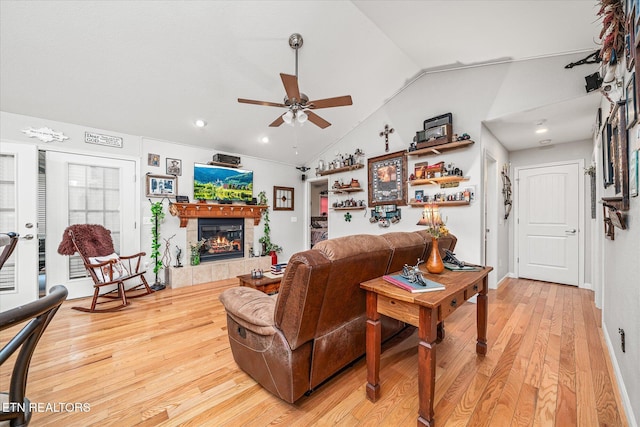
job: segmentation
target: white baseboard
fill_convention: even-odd
[[[497,289],[499,289],[504,283],[508,278],[510,278],[514,277],[512,273],[507,273],[504,277],[497,282]]]
[[[602,325],[602,329],[609,353],[610,359],[612,364],[622,400],[622,401],[629,426],[634,427],[638,427],[637,422],[632,410],[630,399],[625,386],[617,360],[614,356],[613,344],[607,332],[608,330],[603,318]]]
[[[581,285],[583,286],[578,286],[582,289],[585,289],[593,291],[594,289],[593,285],[590,283],[586,282]]]

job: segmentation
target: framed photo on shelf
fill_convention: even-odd
[[[423,200],[424,195],[424,191],[422,190],[417,190],[415,191],[415,195],[414,197],[416,202],[422,202]]]
[[[177,194],[177,177],[173,175],[160,175],[146,174],[146,197],[175,197]]]
[[[386,205],[406,205],[407,187],[406,151],[405,150],[368,159],[368,172],[369,176],[368,193],[368,198],[369,206]]]
[[[290,187],[286,187],[274,186],[273,191],[273,210],[287,210],[294,211],[294,188]]]
[[[632,127],[636,123],[637,119],[637,107],[636,92],[635,73],[632,73],[630,76],[626,86],[626,128],[628,129]]]
[[[166,160],[166,172],[168,175],[172,175],[181,176],[182,168],[182,161],[178,159],[168,158]]]

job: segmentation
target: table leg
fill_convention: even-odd
[[[417,421],[418,426],[432,426],[434,423],[433,416],[436,364],[437,317],[437,310],[432,310],[429,308],[421,306],[419,313],[419,321],[418,334],[419,338],[418,359],[419,415]]]
[[[479,293],[477,299],[477,336],[476,353],[484,356],[487,352],[487,333],[488,311],[488,298],[487,294],[488,290],[488,284],[487,275],[483,279],[482,289]]]
[[[366,334],[366,351],[367,373],[367,383],[366,392],[367,398],[374,403],[379,397],[380,390],[379,379],[380,358],[381,348],[381,324],[380,315],[377,310],[377,293],[368,291],[366,295],[366,311],[367,315]]]

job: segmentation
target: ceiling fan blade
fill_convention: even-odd
[[[352,99],[350,95],[343,96],[330,98],[312,101],[309,101],[306,106],[307,108],[318,109],[323,108],[327,108],[352,105]]]
[[[331,123],[330,123],[313,112],[309,110],[304,110],[308,117],[308,120],[323,129],[327,128],[327,127],[331,126]]]
[[[257,105],[268,106],[280,107],[287,108],[285,104],[269,102],[265,101],[261,101],[246,99],[238,98],[238,102],[241,103],[253,104]]]
[[[281,78],[287,94],[287,97],[292,104],[296,103],[300,103],[301,97],[298,84],[298,80],[296,76],[280,73]]]
[[[282,115],[281,115],[268,126],[273,127],[277,127],[283,124],[284,120],[283,121]]]

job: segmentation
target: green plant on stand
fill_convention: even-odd
[[[161,202],[151,203],[151,211],[153,218],[152,228],[151,232],[152,232],[151,258],[154,260],[153,265],[153,271],[155,274],[155,283],[150,287],[154,290],[160,290],[166,287],[158,280],[158,273],[163,267],[159,249],[161,245],[159,241],[160,233],[159,229],[160,223],[164,218],[165,214],[163,210],[163,203]]]
[[[282,252],[282,247],[272,242],[271,243],[270,230],[270,223],[268,203],[269,203],[268,199],[266,195],[265,191],[261,191],[258,195],[258,201],[259,205],[264,205],[268,207],[262,212],[263,224],[263,229],[264,235],[258,240],[262,245],[262,251],[261,255],[264,256],[268,254],[272,256],[272,264],[277,264],[277,255],[275,254]]]

